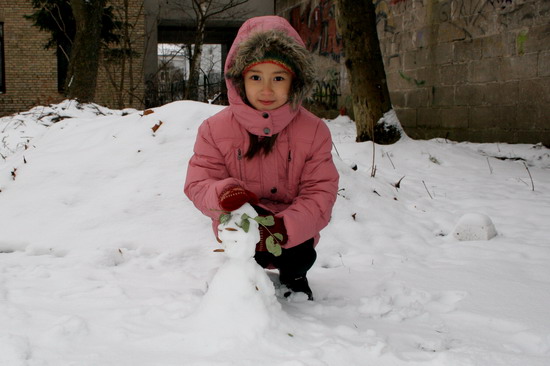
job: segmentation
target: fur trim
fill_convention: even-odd
[[[299,44],[291,37],[284,32],[279,30],[271,30],[267,31],[260,31],[253,34],[246,40],[241,43],[234,59],[230,61],[230,66],[226,73],[225,77],[233,83],[244,102],[246,98],[244,87],[244,80],[242,74],[246,67],[251,64],[265,58],[266,54],[282,54],[284,58],[292,61],[292,68],[296,75],[293,80],[289,98],[292,107],[297,108],[312,90],[315,78],[315,71],[313,66],[312,57],[308,50]]]

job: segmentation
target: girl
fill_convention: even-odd
[[[231,212],[246,203],[251,203],[260,216],[273,218],[272,222],[260,227],[260,241],[257,245],[255,259],[263,268],[278,268],[280,281],[288,290],[285,297],[294,292],[303,292],[313,301],[313,295],[305,275],[316,260],[315,247],[319,240],[319,232],[328,224],[337,193],[339,176],[332,160],[332,143],[330,133],[325,123],[302,107],[301,103],[311,89],[314,79],[314,71],[310,55],[299,35],[283,17],[265,16],[248,19],[241,27],[227,57],[225,69],[229,106],[203,122],[199,129],[192,157],[189,162],[184,191],[200,211],[211,218],[215,234],[219,224],[220,212]],[[274,243],[283,249],[274,250]]]

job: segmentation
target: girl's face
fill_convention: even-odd
[[[279,108],[287,102],[292,82],[292,75],[282,67],[278,65],[270,63],[262,63],[254,66],[244,74],[244,85],[247,99],[252,106],[258,110],[273,110]]]

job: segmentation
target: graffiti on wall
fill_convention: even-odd
[[[498,33],[501,28],[516,23],[520,17],[524,20],[532,16],[521,11],[525,3],[512,0],[444,0],[431,3],[426,9],[431,20],[437,23],[449,23],[456,31],[455,40],[468,40],[491,33]],[[384,32],[393,34],[400,31],[396,28],[394,17],[409,12],[415,0],[374,0],[377,24],[381,24]]]
[[[327,109],[338,109],[338,97],[341,96],[340,89],[340,74],[335,70],[328,70],[325,75],[316,81],[312,97],[315,103],[319,105],[323,106]]]
[[[320,0],[317,6],[312,6],[312,0],[310,0],[305,6],[304,12],[300,9],[303,8],[299,5],[291,9],[290,14],[290,21],[292,25],[298,32],[306,44],[310,51],[326,57],[330,57],[336,61],[339,61],[343,51],[342,40],[336,29],[335,8],[332,0]]]
[[[391,33],[395,33],[396,29],[395,23],[393,17],[390,5],[393,5],[407,1],[408,0],[392,0],[388,1],[384,0],[375,0],[374,3],[375,6],[376,20],[377,25],[381,23],[383,24],[383,28],[385,32]]]
[[[439,22],[448,22],[463,34],[461,37],[457,37],[457,40],[468,40],[489,34],[495,34],[515,23],[517,23],[533,17],[533,15],[528,15],[523,13],[525,3],[519,3],[512,0],[463,0],[459,1],[445,0],[439,4],[438,10]]]
[[[309,50],[314,54],[330,58],[332,61],[326,62],[325,65],[330,63],[337,64],[343,55],[343,47],[342,40],[337,31],[335,12],[335,6],[332,0],[310,0],[300,5],[298,5],[291,9],[290,14],[290,22],[300,35]],[[341,84],[340,73],[334,68],[321,67],[321,70],[317,76],[312,96],[313,102],[318,105],[329,110],[338,108],[338,100],[341,95]]]

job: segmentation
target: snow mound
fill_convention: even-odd
[[[461,241],[488,240],[496,236],[497,234],[495,227],[491,219],[487,215],[478,213],[468,213],[461,217],[453,231],[453,236],[457,239]]]

